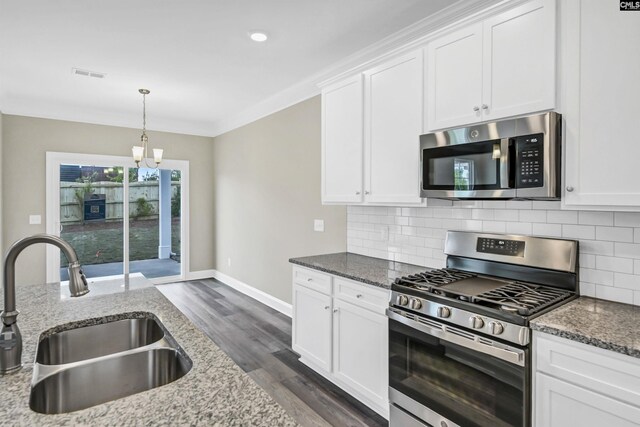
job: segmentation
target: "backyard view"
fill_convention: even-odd
[[[156,277],[180,274],[180,208],[181,190],[180,171],[129,168],[127,173],[121,166],[111,168],[71,165],[62,165],[60,169],[60,207],[61,237],[74,247],[88,277],[110,276],[123,273],[124,239],[123,229],[124,205],[123,201],[125,173],[129,188],[129,247],[130,273],[140,272],[147,277]],[[61,257],[61,279],[66,280],[67,260]],[[165,195],[162,205],[160,195],[163,190]]]

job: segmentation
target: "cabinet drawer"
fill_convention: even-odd
[[[365,284],[361,284],[346,279],[335,277],[335,296],[340,299],[361,307],[366,308],[379,313],[385,314],[385,311],[389,304],[389,291],[380,288],[380,289]]]
[[[584,344],[536,332],[534,336],[534,343],[536,355],[536,370],[612,397],[636,405],[640,405],[640,359],[635,358]]]
[[[327,295],[331,295],[331,276],[317,271],[298,267],[293,267],[293,282],[317,291]]]

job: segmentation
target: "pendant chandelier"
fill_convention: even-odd
[[[136,167],[140,168],[140,163],[144,160],[145,167],[157,169],[162,160],[163,149],[153,148],[153,161],[155,162],[155,166],[151,166],[148,160],[148,138],[146,134],[146,96],[151,92],[147,89],[139,89],[139,93],[141,93],[143,97],[143,125],[142,134],[140,138],[142,146],[133,146],[132,149],[133,159],[136,164]]]

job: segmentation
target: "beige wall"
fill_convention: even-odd
[[[7,115],[3,115],[2,137],[3,157],[1,161],[4,228],[3,244],[5,248],[14,241],[25,236],[45,231],[45,151],[69,152],[126,156],[131,153],[131,146],[139,140],[140,130],[134,129]],[[190,271],[213,269],[213,194],[212,187],[213,175],[212,164],[213,150],[210,138],[158,132],[149,132],[150,145],[164,148],[164,158],[190,161]],[[18,282],[43,282],[45,278],[45,255],[44,244],[27,248],[18,261],[17,276]],[[41,214],[43,219],[43,225],[28,225],[29,214]]]
[[[2,269],[2,261],[4,256],[3,233],[3,218],[2,214],[3,198],[4,193],[2,187],[2,174],[3,167],[2,163],[3,143],[3,115],[0,111],[0,269]]]
[[[213,187],[215,198],[214,230],[215,242],[215,269],[287,302],[291,302],[291,267],[287,259],[294,257],[342,251],[346,250],[346,208],[342,206],[322,206],[320,176],[320,97],[318,96],[213,139]],[[325,232],[313,232],[313,219],[325,219]],[[227,264],[231,257],[231,267]]]

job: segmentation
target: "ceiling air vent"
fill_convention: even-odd
[[[91,77],[101,79],[105,78],[106,74],[98,72],[80,69],[78,68],[72,68],[72,74],[87,77]]]

